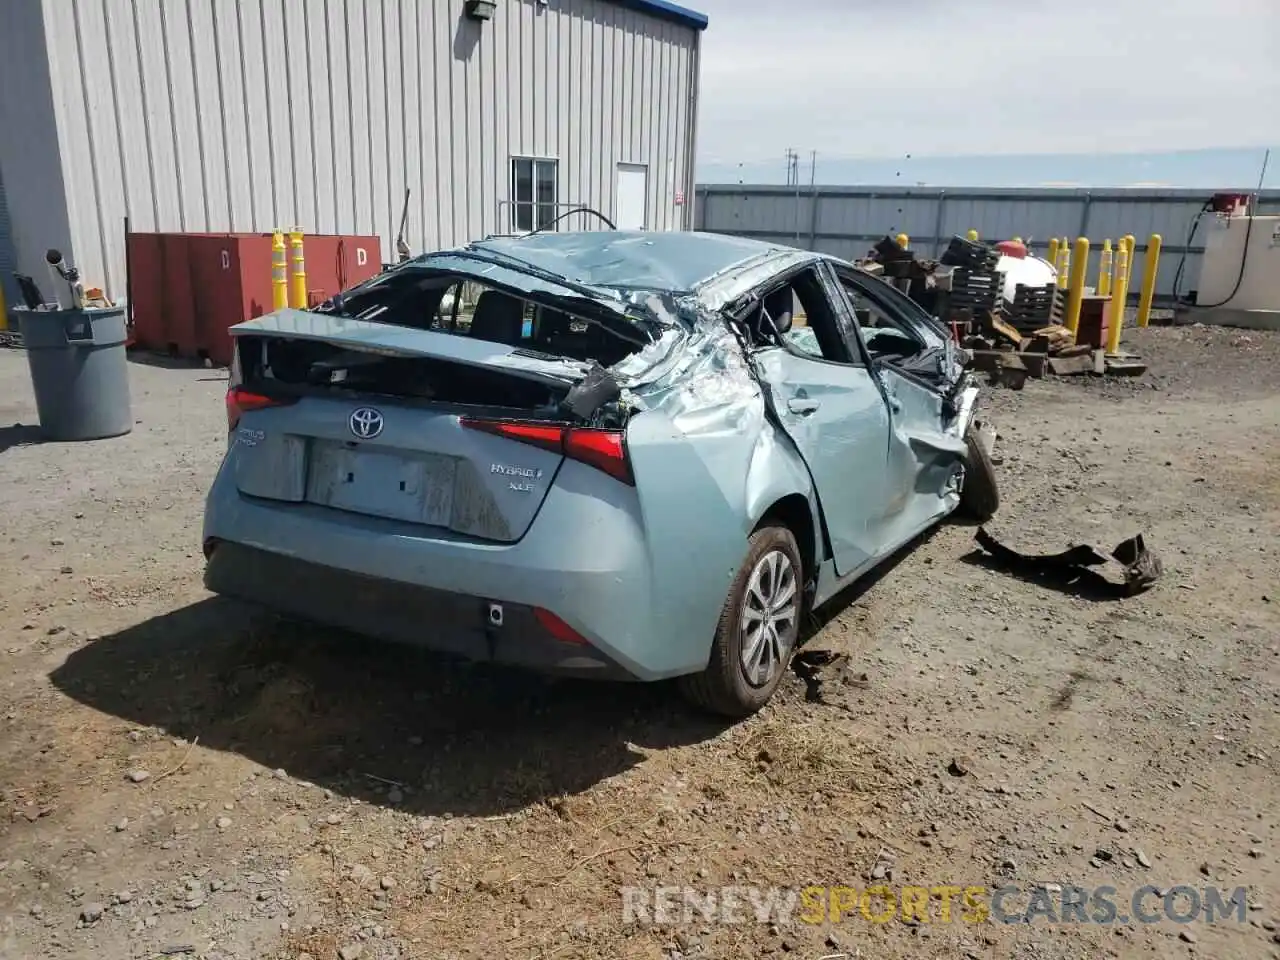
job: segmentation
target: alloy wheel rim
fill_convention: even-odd
[[[798,615],[799,592],[795,566],[789,556],[781,550],[771,550],[762,556],[753,568],[744,593],[740,622],[741,644],[741,668],[748,683],[756,687],[764,687],[774,680],[785,665]]]

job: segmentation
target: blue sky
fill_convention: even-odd
[[[782,182],[785,149],[794,147],[802,156],[802,180],[807,183],[809,152],[817,150],[818,181],[947,185],[1002,183],[1093,185],[1251,186],[1256,184],[1264,146],[1280,144],[1280,0],[1096,0],[1027,4],[998,0],[789,0],[692,0],[712,21],[704,36],[697,175],[702,182]],[[1267,184],[1280,187],[1280,152],[1274,151]]]

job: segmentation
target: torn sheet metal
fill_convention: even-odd
[[[1090,546],[1075,545],[1060,553],[1039,555],[1023,554],[1000,543],[981,527],[974,536],[977,542],[997,564],[1014,573],[1050,586],[1073,586],[1121,596],[1131,596],[1149,588],[1163,575],[1163,565],[1159,558],[1147,549],[1143,536],[1139,534],[1120,542],[1108,555]],[[1113,561],[1122,568],[1122,582],[1118,584],[1105,577],[1097,568],[1109,566]]]

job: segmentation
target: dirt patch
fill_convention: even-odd
[[[1214,328],[1148,328],[1125,338],[1153,369],[1141,382],[1031,381],[1023,391],[992,390],[985,411],[997,424],[1003,507],[990,530],[1018,550],[1052,552],[1079,541],[1107,547],[1140,530],[1165,562],[1165,579],[1139,597],[1098,599],[1044,587],[974,561],[973,529],[943,526],[815,616],[809,647],[845,655],[825,672],[817,702],[794,677],[762,715],[730,727],[691,713],[666,685],[598,685],[546,681],[291,625],[210,597],[200,588],[199,511],[224,445],[217,371],[132,367],[138,424],[129,438],[84,445],[38,444],[22,355],[0,351],[0,432],[0,659],[0,956],[141,957],[265,958],[518,957],[887,957],[1272,956],[1276,950],[1280,703],[1280,474],[1280,337]],[[1008,908],[1024,910],[1037,883],[1057,899],[1069,885],[1114,887],[1123,910],[1140,887],[1246,890],[1243,923],[970,923],[958,894],[951,923],[938,919],[945,892],[928,894],[931,922],[869,922],[862,902],[830,888],[1016,886]],[[677,899],[662,923],[657,889]],[[742,900],[726,920],[725,890]]]

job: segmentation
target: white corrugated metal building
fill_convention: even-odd
[[[297,225],[316,233],[377,234],[390,261],[407,187],[410,191],[406,236],[415,252],[542,224],[573,206],[591,206],[629,228],[678,229],[691,227],[700,40],[706,17],[661,0],[0,0],[0,266],[8,290],[14,268],[47,286],[44,251],[58,246],[86,279],[116,297],[125,294],[124,225],[135,231],[258,232]],[[600,226],[577,214],[564,227]]]

